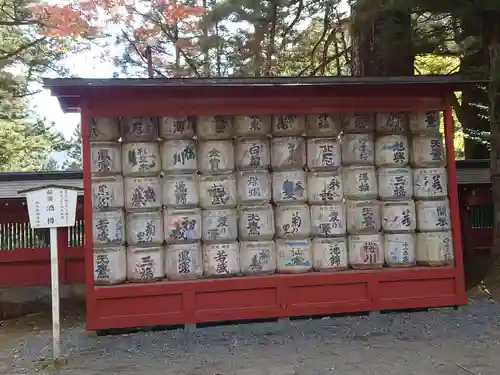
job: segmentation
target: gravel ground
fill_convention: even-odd
[[[18,325],[13,329],[6,325],[0,332],[0,374],[10,375],[19,374],[108,375],[216,375],[289,375],[294,372],[300,375],[362,375],[366,374],[383,375],[425,374],[460,375],[474,374],[491,375],[500,373],[500,303],[492,303],[485,300],[471,300],[469,306],[457,310],[445,309],[407,314],[374,315],[361,317],[337,317],[309,320],[202,328],[194,331],[175,330],[100,337],[86,333],[82,323],[71,322],[62,332],[63,347],[68,363],[55,370],[46,368],[40,360],[51,355],[51,331],[46,327],[38,328],[25,324],[24,328]]]

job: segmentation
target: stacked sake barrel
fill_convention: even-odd
[[[120,131],[118,119],[112,118],[91,119],[90,130],[90,165],[92,177],[91,186],[92,205],[93,213],[92,217],[93,235],[92,240],[93,246],[94,280],[97,285],[108,285],[121,283],[126,280],[125,220],[124,205],[124,194],[122,172],[122,156],[120,140]]]
[[[378,200],[378,185],[375,166],[375,123],[373,115],[356,113],[344,116],[344,130],[342,150],[342,154],[344,189],[344,194],[346,198],[346,208],[347,228],[349,247],[349,265],[355,269],[369,269],[382,267],[384,263],[383,244],[383,239],[380,232],[381,224],[380,202]]]
[[[306,119],[308,136],[307,143],[307,200],[310,206],[313,259],[313,269],[317,271],[334,271],[348,269],[346,230],[345,205],[343,201],[343,187],[341,163],[341,149],[339,137],[342,124],[340,115],[308,115]]]
[[[276,248],[273,240],[275,233],[275,225],[273,208],[271,204],[271,180],[269,171],[270,163],[270,148],[271,118],[267,116],[235,116],[234,121],[234,129],[236,150],[237,183],[238,219],[238,231],[240,243],[240,269],[242,274],[250,275],[274,273],[276,269]]]
[[[389,113],[377,113],[375,118],[376,126],[375,157],[375,163],[377,167],[379,196],[381,207],[383,238],[383,246],[385,257],[385,262],[388,267],[410,267],[415,265],[415,229],[416,225],[415,212],[415,205],[413,198],[412,170],[409,166],[408,115],[405,113],[391,112]]]
[[[195,134],[195,117],[168,117],[160,118],[159,129],[159,135],[162,140],[161,149],[163,176],[163,189],[162,193],[164,209],[163,220],[166,246],[165,253],[165,272],[167,279],[173,280],[194,279],[202,276],[203,270],[202,253],[200,240],[202,235],[202,222],[201,211],[199,207],[198,176],[198,153]]]
[[[200,204],[202,209],[202,231],[204,270],[204,275],[210,277],[225,277],[234,276],[240,273],[239,254],[239,244],[237,240],[237,197],[233,135],[232,118],[224,116],[215,116],[213,117],[199,117],[197,125],[198,149],[198,169],[201,174],[199,181]]]
[[[140,118],[121,118],[122,152],[122,172],[124,179],[126,222],[127,263],[127,280],[133,282],[151,282],[164,277],[164,267],[162,203],[160,175],[161,171],[161,159],[158,138],[158,126],[157,119],[146,117]]]
[[[412,151],[410,161],[414,168],[413,172],[414,194],[416,202],[417,225],[416,250],[416,258],[417,264],[429,266],[440,266],[454,263],[454,256],[451,231],[450,211],[448,197],[448,186],[446,166],[446,158],[442,138],[439,132],[440,122],[439,112],[415,113],[410,116],[410,129],[412,133]]]
[[[300,273],[312,270],[312,249],[310,237],[311,228],[309,207],[306,203],[307,195],[306,162],[305,116],[286,115],[284,116],[273,116],[272,121],[271,159],[272,175],[272,196],[275,207],[277,261],[277,271],[283,273]]]

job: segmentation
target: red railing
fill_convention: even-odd
[[[3,203],[0,207],[0,287],[37,286],[50,286],[50,242],[48,230],[34,230],[30,227],[28,215],[26,208],[19,199]],[[62,228],[58,230],[59,262],[59,271],[61,284],[79,284],[84,283],[84,254],[83,247],[84,239],[83,216],[80,202],[77,211],[77,221],[75,226],[70,228]]]

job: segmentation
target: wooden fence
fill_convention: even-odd
[[[17,199],[0,202],[0,288],[19,286],[45,286],[50,285],[50,237],[48,229],[35,230],[30,227],[27,209],[22,200]],[[77,219],[75,227],[59,229],[58,233],[59,255],[59,272],[61,284],[77,284],[84,283],[84,225],[82,207],[83,203],[79,202],[77,212]]]

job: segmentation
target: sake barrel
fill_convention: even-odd
[[[140,209],[159,209],[162,207],[160,178],[156,177],[127,177],[124,184],[125,188],[125,207],[127,210]]]
[[[98,118],[90,118],[90,138],[91,142],[97,141],[102,142],[102,141],[115,142],[119,140],[120,136],[120,132],[119,119],[115,117],[102,117]]]
[[[272,116],[272,132],[274,136],[302,135],[305,131],[305,117],[296,115],[284,115],[280,116]]]
[[[450,221],[450,212],[448,199],[442,199],[444,200],[430,201],[416,201],[417,227],[418,230],[424,232],[441,231],[450,230],[451,226]]]
[[[203,210],[202,215],[202,238],[204,243],[223,241],[236,241],[238,236],[237,227],[237,212],[235,208],[230,208],[226,209],[211,209]]]
[[[202,223],[201,210],[198,208],[191,208],[189,209],[168,209],[164,210],[164,225],[165,239],[167,243],[173,243],[187,241],[191,241],[191,242],[200,240],[202,235]]]
[[[411,168],[407,167],[394,168],[390,167],[382,167],[377,169],[378,175],[378,193],[381,199],[386,200],[404,200],[411,199],[413,195],[413,181]]]
[[[239,138],[236,144],[236,166],[240,169],[268,169],[270,165],[270,153],[269,140],[266,138],[257,139],[243,138]]]
[[[118,174],[122,172],[121,151],[121,144],[109,142],[91,142],[91,170],[92,174],[97,175]]]
[[[349,254],[349,265],[354,269],[377,269],[383,267],[384,261],[383,239],[381,233],[375,234],[353,235],[348,236]]]
[[[198,150],[198,164],[200,172],[204,174],[224,173],[232,171],[235,167],[234,152],[234,148],[232,140],[215,140],[213,141],[204,141],[199,143]]]
[[[121,124],[122,140],[125,142],[155,142],[158,137],[158,128],[157,119],[150,117],[130,117],[128,118],[122,118],[120,122]]]
[[[197,206],[199,202],[198,186],[197,181],[197,174],[181,174],[177,173],[175,174],[168,174],[163,177],[163,184],[162,188],[163,192],[163,204],[168,207],[176,207],[183,208],[193,206]]]
[[[343,235],[342,237],[324,238],[316,238],[312,240],[313,260],[313,269],[317,271],[336,271],[348,269],[348,260],[347,243],[346,239]]]
[[[271,199],[271,181],[269,173],[267,170],[249,170],[247,171],[241,171],[237,173],[238,178],[237,183],[237,199],[239,204],[249,204],[269,202]]]
[[[386,233],[384,236],[384,244],[385,260],[388,267],[410,267],[416,265],[415,249],[416,243],[414,233]]]
[[[416,134],[425,134],[423,133],[439,134],[440,126],[440,112],[412,112],[409,117],[409,121],[411,133]]]
[[[199,139],[230,139],[232,136],[232,118],[229,116],[202,116],[198,118],[197,123],[197,127],[196,132]]]
[[[311,170],[323,170],[332,169],[341,166],[341,152],[340,141],[336,138],[309,138],[307,141],[307,167]]]
[[[307,196],[306,179],[306,173],[302,170],[293,170],[289,171],[272,172],[272,195],[274,203],[279,204],[295,203],[300,202],[305,202]]]
[[[277,272],[282,273],[304,273],[312,270],[312,263],[313,259],[312,254],[312,247],[310,239],[276,239],[277,259]]]
[[[273,170],[288,169],[303,169],[306,165],[306,148],[305,139],[301,137],[276,137],[271,140],[271,165]]]
[[[392,134],[397,134],[406,133],[408,126],[408,114],[403,112],[384,112],[382,113],[377,113],[375,117],[376,129],[377,133]]]
[[[92,227],[93,243],[93,247],[104,246],[120,246],[124,244],[125,240],[124,230],[125,220],[125,216],[123,210],[117,210],[115,211],[93,212],[92,217],[93,229]]]
[[[344,195],[343,191],[342,170],[343,169],[339,168],[331,171],[317,172],[309,172],[307,175],[307,202],[312,205],[319,204],[327,204],[342,201]]]
[[[148,245],[163,244],[164,240],[164,230],[162,213],[159,209],[155,211],[141,212],[131,212],[127,213],[126,222],[127,223],[126,227],[127,241],[128,245]]]
[[[435,199],[446,198],[448,194],[447,170],[444,168],[417,168],[413,170],[413,177],[414,195],[416,199]]]
[[[416,229],[416,219],[415,204],[413,200],[406,200],[408,201],[388,202],[382,202],[382,228],[384,232],[391,232],[395,233],[413,231]]]
[[[271,274],[276,271],[276,249],[274,241],[270,240],[271,241],[244,241],[240,242],[240,266],[241,272],[245,275]]]
[[[175,117],[170,116],[168,117],[161,117],[159,120],[159,134],[162,139],[192,139],[195,134],[195,127],[196,117],[191,116],[187,116]]]
[[[381,213],[380,202],[376,200],[367,200],[361,201],[347,200],[346,209],[347,222],[346,229],[349,234],[362,234],[377,233],[381,228]]]
[[[306,116],[306,123],[307,135],[311,137],[336,137],[340,134],[342,127],[342,116],[339,114],[311,114]]]
[[[146,176],[144,175],[158,174],[161,170],[161,160],[158,143],[152,143],[142,142],[140,143],[124,143],[122,149],[122,158],[123,174],[127,175]]]
[[[446,165],[446,156],[442,138],[440,134],[428,134],[422,135],[414,136],[412,140],[412,147],[411,162],[414,167],[433,167]]]
[[[125,247],[121,246],[116,247],[94,248],[93,253],[94,284],[99,285],[110,285],[119,284],[125,281],[127,276],[127,260]]]
[[[237,203],[236,198],[236,182],[235,173],[230,174],[209,176],[199,176],[199,182],[200,204],[202,208],[223,207],[235,207]]]
[[[345,206],[343,202],[336,203],[333,203],[329,205],[315,205],[310,207],[311,219],[311,236],[326,237],[342,235],[346,234],[346,229]]]
[[[416,260],[418,265],[429,266],[435,266],[454,265],[454,252],[452,239],[452,235],[450,231],[445,231],[443,232],[421,232],[416,234]]]
[[[263,205],[239,206],[238,213],[239,239],[247,241],[264,240],[269,240],[273,239],[275,232],[274,212],[271,204],[261,204]]]
[[[124,204],[124,184],[122,176],[109,176],[105,177],[93,178],[91,183],[92,199],[92,208],[95,210],[101,210],[123,208]]]
[[[161,144],[161,153],[162,169],[167,172],[195,172],[198,168],[198,163],[196,145],[195,141],[191,140],[167,140]]]
[[[152,282],[164,278],[165,274],[164,265],[164,250],[163,246],[137,247],[133,247],[129,246],[127,249],[127,279],[132,282]]]
[[[240,273],[239,246],[239,242],[229,242],[231,243],[203,244],[204,275],[210,277],[228,277],[235,276]]]
[[[344,165],[355,164],[369,165],[374,164],[375,158],[375,152],[374,135],[372,134],[362,133],[364,134],[344,134],[342,141],[342,162]]]
[[[192,243],[185,243],[171,244],[167,245],[165,255],[165,270],[167,279],[172,280],[181,280],[202,278],[203,272],[203,263],[201,246],[200,242],[196,242]]]
[[[344,133],[369,133],[375,131],[375,118],[374,114],[366,113],[353,113],[349,114],[345,114],[343,117],[343,129]]]
[[[408,140],[405,135],[394,135],[377,136],[375,143],[375,164],[378,166],[392,166],[399,167],[408,164],[409,157]]]
[[[310,210],[308,205],[304,204],[297,205],[277,206],[275,210],[276,230],[276,236],[282,238],[301,238],[308,237],[311,231]]]
[[[268,136],[271,132],[271,116],[235,116],[233,119],[234,131],[236,136],[240,137],[251,136]]]
[[[349,199],[361,199],[376,198],[378,195],[378,187],[375,166],[349,166],[343,168],[344,196]]]

